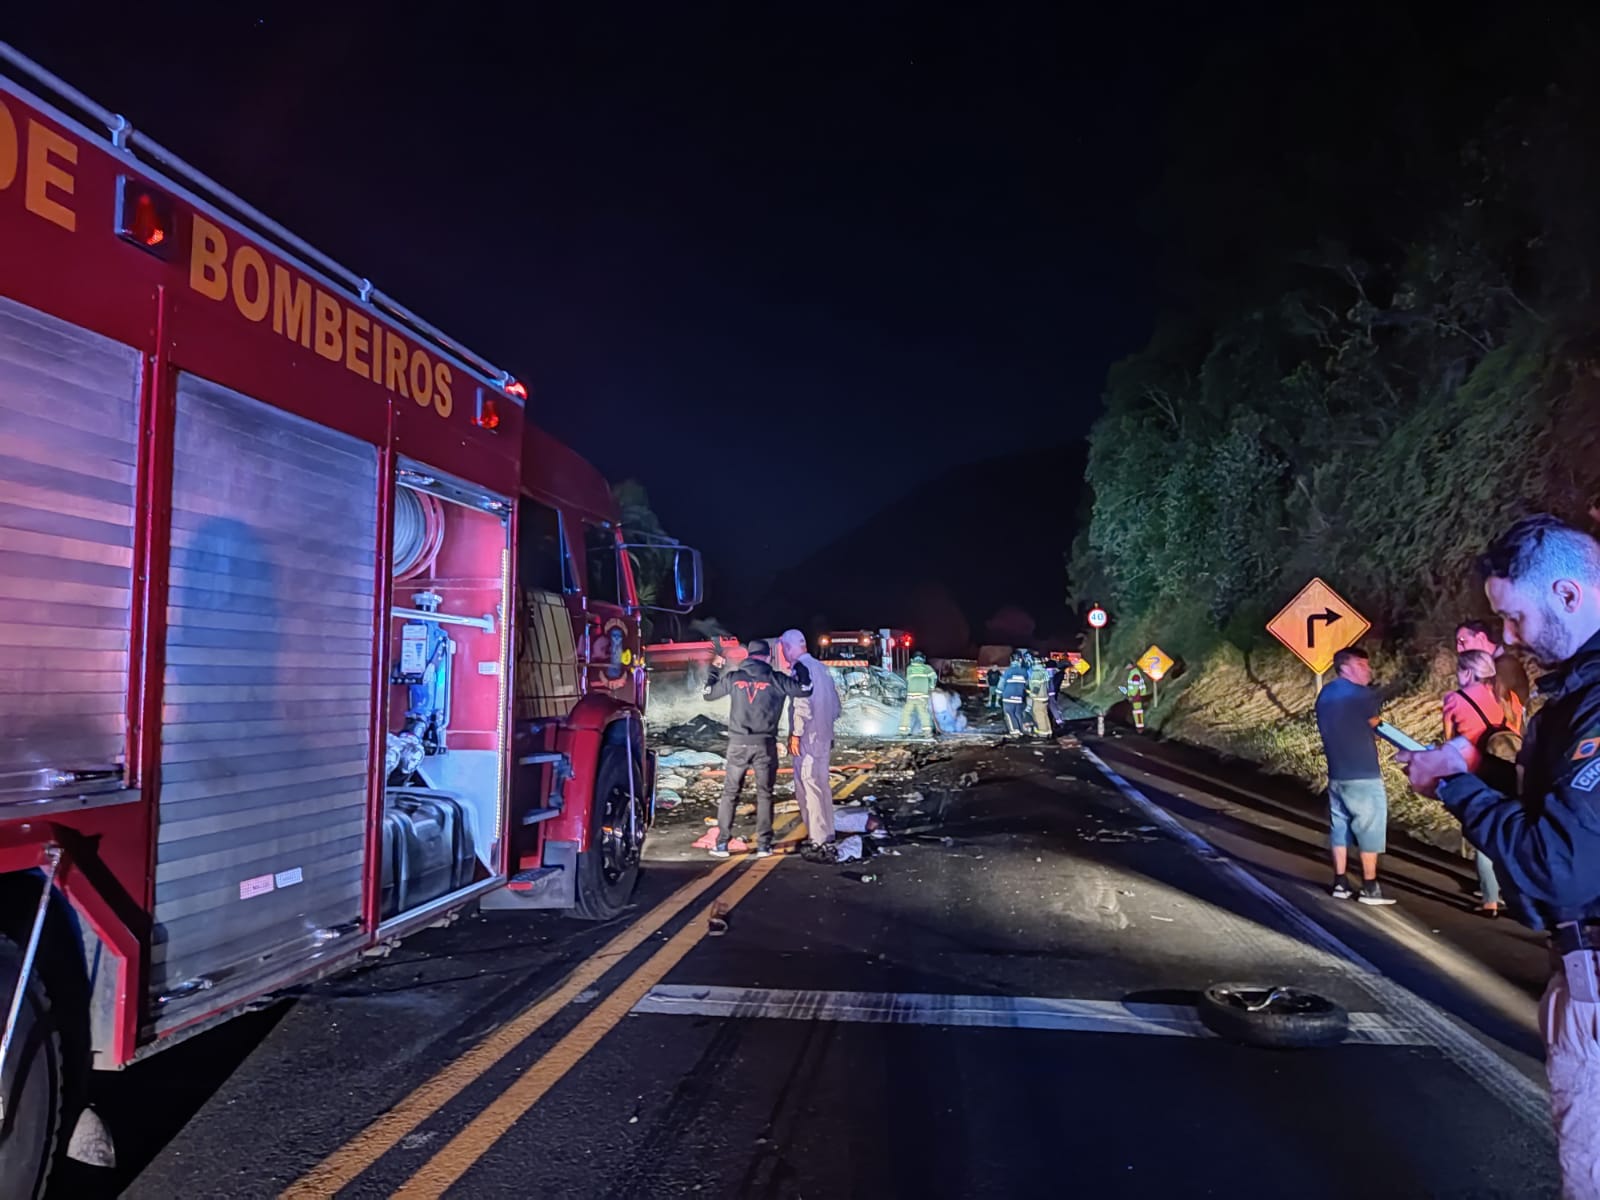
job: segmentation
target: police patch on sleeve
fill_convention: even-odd
[[[1593,792],[1600,784],[1600,759],[1589,763],[1575,776],[1572,782],[1572,788],[1586,793]]]

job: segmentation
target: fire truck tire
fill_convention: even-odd
[[[61,1035],[50,1009],[48,997],[35,973],[29,980],[12,1041],[11,1052],[0,1081],[5,1101],[4,1123],[0,1127],[0,1196],[20,1199],[41,1197],[58,1154],[63,1113],[64,1071]],[[4,1020],[19,980],[22,952],[14,941],[0,936],[0,1027]]]
[[[591,807],[589,848],[578,855],[575,905],[569,915],[582,920],[608,920],[625,911],[637,881],[644,826],[643,797],[635,793],[643,778],[642,764],[635,760],[633,774],[635,789],[630,793],[627,751],[620,745],[611,744],[602,748]],[[634,809],[631,826],[637,830],[637,837],[629,840],[629,808]]]

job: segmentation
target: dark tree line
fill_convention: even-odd
[[[1569,29],[1559,56],[1533,64],[1523,87],[1485,94],[1495,79],[1475,79],[1472,104],[1437,82],[1452,69],[1447,60],[1386,106],[1368,97],[1344,115],[1360,126],[1342,145],[1285,147],[1276,172],[1263,166],[1275,147],[1256,145],[1250,171],[1219,166],[1197,195],[1185,237],[1204,244],[1206,214],[1216,215],[1211,253],[1190,254],[1182,308],[1163,322],[1143,350],[1113,367],[1090,442],[1091,517],[1069,555],[1074,596],[1112,601],[1122,616],[1220,632],[1245,645],[1277,604],[1314,573],[1327,577],[1391,635],[1433,634],[1476,600],[1469,565],[1488,538],[1516,515],[1542,508],[1580,519],[1600,482],[1600,100],[1591,72],[1593,38]],[[1216,179],[1250,180],[1231,208],[1221,204]],[[1305,124],[1319,128],[1340,105],[1325,95]],[[1259,243],[1242,241],[1252,212],[1261,213]],[[1164,205],[1184,204],[1182,190],[1166,194]],[[1190,144],[1187,171],[1204,156]]]

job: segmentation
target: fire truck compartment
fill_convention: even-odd
[[[122,787],[132,587],[135,455],[141,362],[137,352],[10,300],[0,297],[0,561],[0,656],[0,803],[41,798],[56,790],[82,791],[82,775],[92,771],[114,788]]]
[[[387,726],[389,745],[382,884],[384,918],[396,916],[493,876],[498,858],[504,791],[509,533],[508,502],[482,490],[441,476],[421,464],[406,462],[401,467],[394,508],[393,599]]]
[[[359,928],[365,879],[377,562],[379,543],[377,451],[372,446],[186,373],[178,380],[173,452],[172,523],[167,589],[165,674],[150,984],[155,1033],[259,989],[291,964]]]

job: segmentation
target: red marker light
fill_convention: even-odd
[[[176,209],[172,198],[135,178],[123,175],[119,181],[116,217],[116,233],[121,239],[163,259],[168,258],[175,240],[176,224]]]
[[[903,641],[903,645],[906,647],[911,647],[913,639],[910,634],[904,636]]]
[[[485,393],[480,387],[477,396],[477,408],[473,420],[473,425],[490,432],[497,431],[501,423],[494,396]]]
[[[527,389],[521,382],[513,380],[506,385],[504,389],[507,394],[525,401],[527,397]]]
[[[166,232],[160,225],[153,201],[148,193],[141,193],[137,200],[130,232],[146,246],[156,246],[165,240]]]

